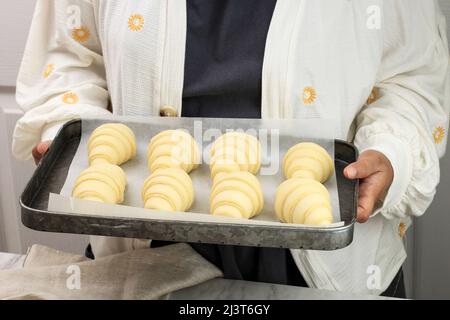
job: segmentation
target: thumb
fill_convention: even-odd
[[[363,153],[356,162],[351,164],[344,169],[344,175],[349,179],[364,179],[377,172],[378,168],[376,158],[372,157],[367,153]]]

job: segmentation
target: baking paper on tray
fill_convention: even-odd
[[[82,118],[82,132],[80,144],[71,164],[65,183],[59,195],[52,194],[49,200],[49,210],[57,212],[68,212],[89,215],[161,220],[243,224],[254,224],[292,226],[279,222],[274,210],[275,192],[278,186],[285,180],[281,166],[283,157],[289,148],[300,142],[308,141],[317,143],[324,147],[334,160],[333,122],[324,123],[324,119],[269,120],[249,119],[183,118],[139,118],[114,116],[100,119]],[[209,214],[209,198],[211,183],[209,164],[209,153],[212,142],[223,133],[236,130],[246,132],[259,138],[262,146],[262,164],[258,179],[260,180],[264,196],[264,208],[261,214],[251,220],[217,217]],[[203,163],[195,170],[190,173],[196,195],[194,204],[188,213],[159,212],[151,210],[142,209],[141,189],[145,180],[150,174],[147,164],[147,149],[150,139],[159,132],[168,129],[184,129],[191,133],[202,151]],[[120,122],[126,124],[134,131],[137,141],[137,156],[121,166],[127,176],[128,183],[125,193],[125,202],[121,205],[109,205],[70,198],[74,182],[81,172],[88,167],[88,153],[87,142],[93,130],[102,124],[111,122]],[[335,227],[343,225],[341,221],[336,175],[334,174],[325,184],[330,193],[335,223],[327,227]]]

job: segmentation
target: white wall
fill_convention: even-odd
[[[32,231],[23,227],[20,222],[20,211],[17,200],[20,194],[34,169],[34,165],[30,162],[25,163],[17,161],[11,157],[10,148],[12,130],[20,113],[14,100],[14,85],[24,46],[35,1],[31,0],[17,0],[11,1],[1,0],[0,6],[0,78],[0,250],[15,252],[25,252],[27,247],[34,243],[40,243],[64,250],[81,253],[87,241],[85,237],[69,235],[50,234]],[[424,298],[450,298],[450,201],[449,197],[450,177],[450,153],[442,161],[442,180],[435,200],[425,216],[415,221],[414,230],[408,231],[408,244],[409,258],[405,268],[409,277],[408,286],[411,297]],[[450,20],[450,0],[440,0],[443,8]]]
[[[34,10],[35,0],[18,0],[10,1],[2,0],[0,3],[0,41],[1,45],[0,54],[0,86],[15,86],[17,72],[21,59],[21,53],[25,45],[25,41],[27,36],[33,11]]]

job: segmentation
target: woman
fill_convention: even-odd
[[[352,245],[342,250],[329,252],[202,245],[193,245],[196,250],[224,270],[225,277],[308,286],[316,288],[377,294],[404,295],[396,290],[401,284],[401,266],[406,257],[402,238],[413,216],[421,216],[432,200],[439,177],[439,157],[444,153],[448,123],[448,49],[445,34],[445,22],[435,1],[411,0],[306,0],[224,1],[190,0],[109,1],[103,0],[42,0],[38,3],[17,86],[17,100],[26,112],[17,125],[14,136],[14,152],[19,158],[35,157],[38,161],[62,124],[81,115],[103,115],[112,112],[119,115],[266,118],[333,118],[336,124],[335,137],[355,142],[361,153],[358,161],[345,169],[348,179],[361,179],[357,226]],[[154,241],[153,246],[164,245]]]

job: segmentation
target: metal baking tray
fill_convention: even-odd
[[[136,238],[195,243],[203,243],[300,249],[321,250],[334,250],[344,248],[352,242],[356,213],[358,194],[358,181],[351,181],[344,178],[343,171],[346,165],[357,160],[358,150],[352,145],[340,140],[335,140],[335,163],[337,179],[341,218],[343,226],[328,228],[306,227],[302,228],[287,225],[280,228],[275,226],[253,225],[246,225],[200,222],[166,221],[150,219],[138,219],[97,216],[90,216],[48,211],[49,193],[59,193],[66,179],[70,165],[79,145],[81,136],[81,120],[75,120],[64,125],[53,142],[52,146],[37,168],[20,198],[22,223],[27,227],[37,231]]]

